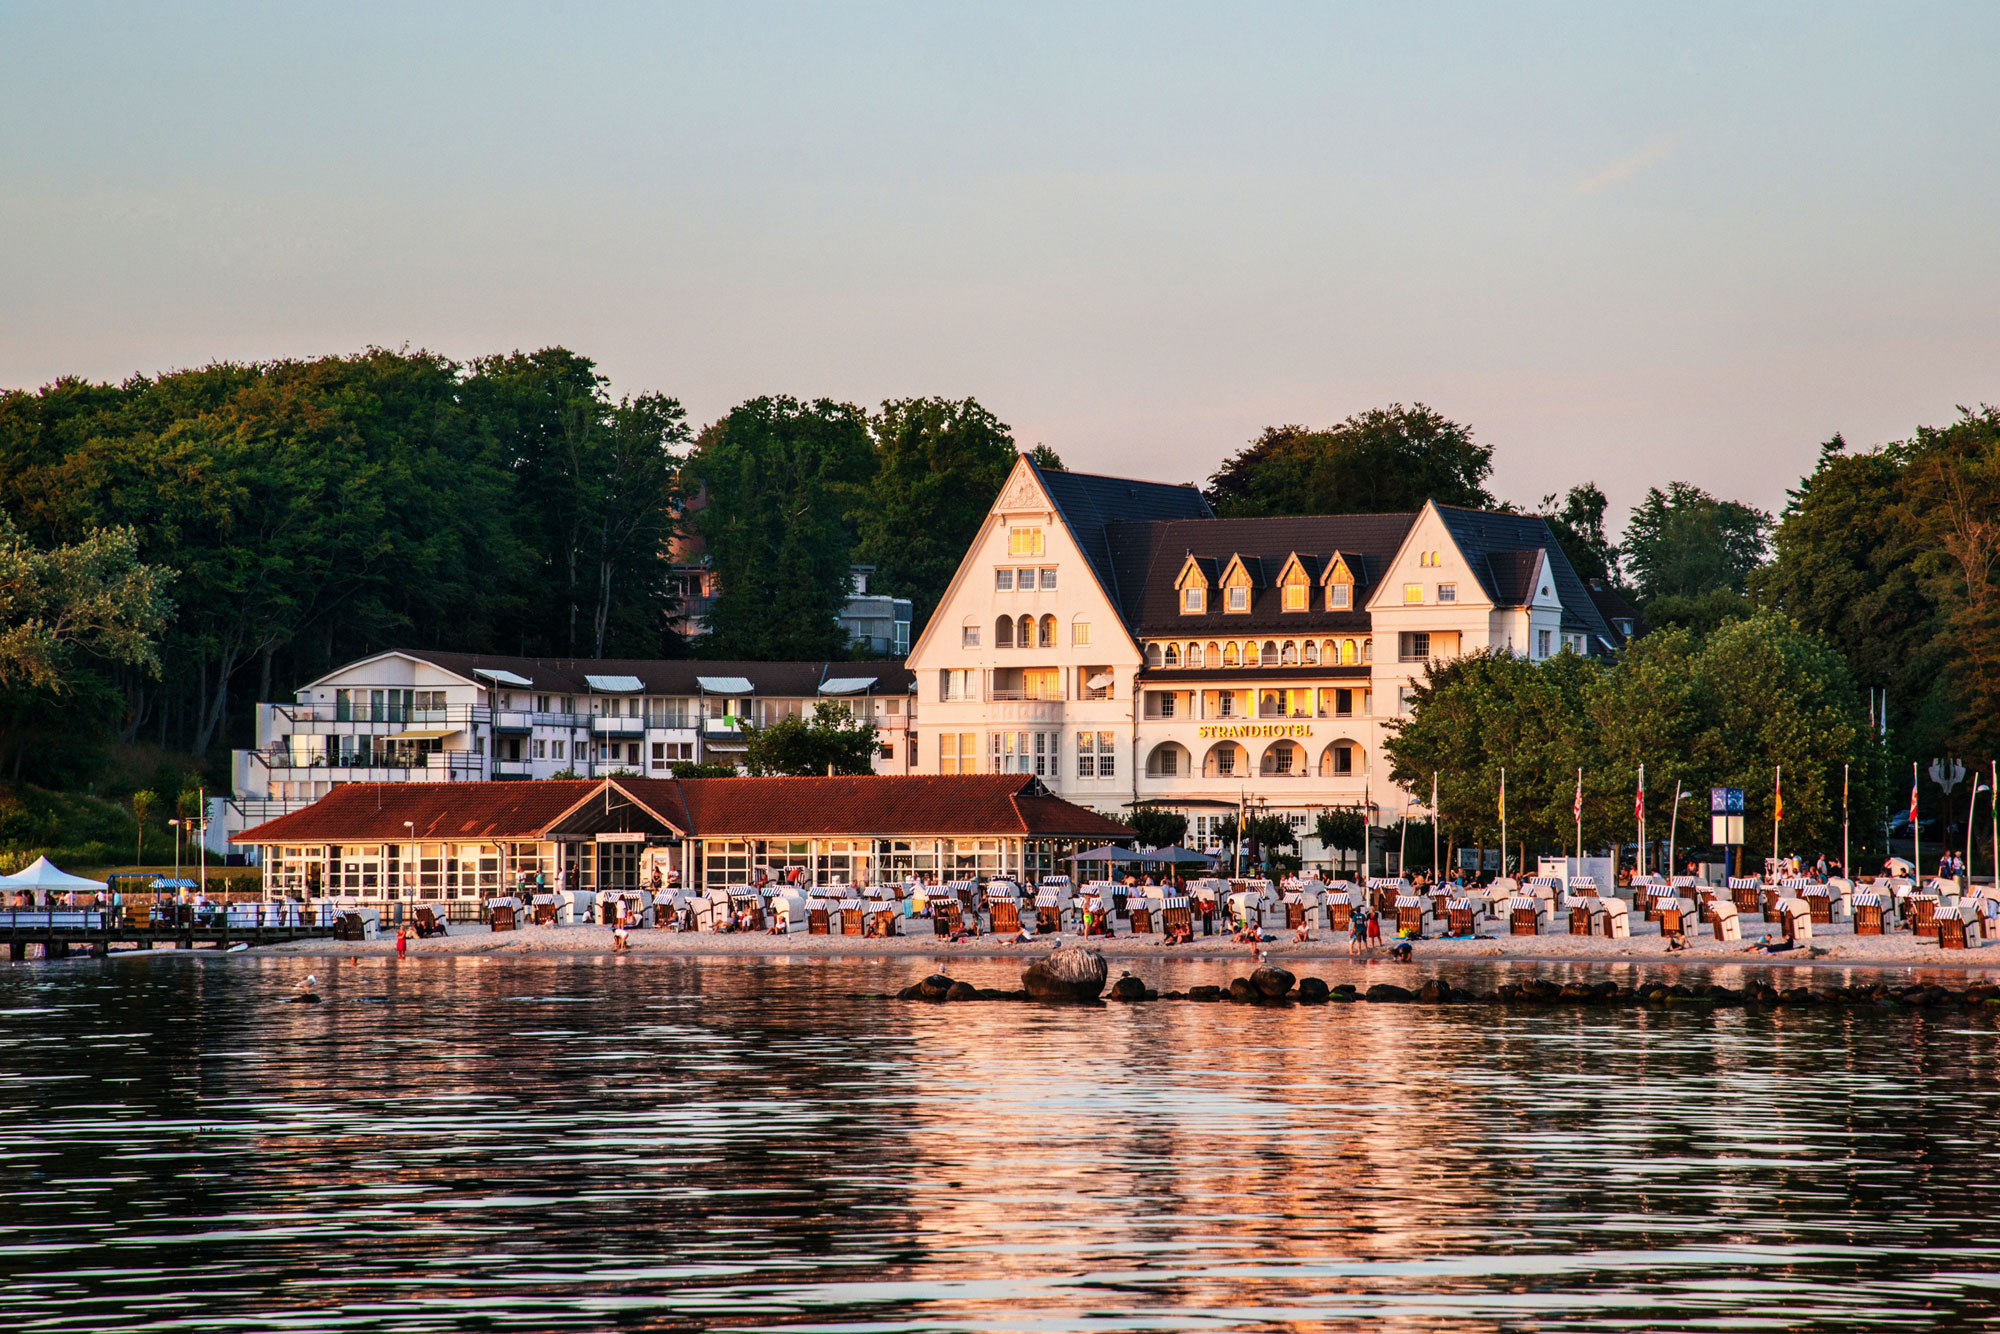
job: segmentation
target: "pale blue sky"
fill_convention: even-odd
[[[168,6],[0,3],[0,386],[407,343],[459,356],[560,342],[596,357],[619,389],[677,393],[701,422],[762,391],[854,399],[969,393],[1080,468],[1198,480],[1267,422],[1326,424],[1369,406],[1421,398],[1497,448],[1496,490],[1518,501],[1594,476],[1623,514],[1648,485],[1680,477],[1773,508],[1833,430],[1875,444],[2000,392],[2000,5],[1136,6],[788,5]]]

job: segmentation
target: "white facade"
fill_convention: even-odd
[[[877,773],[910,773],[915,700],[902,667],[884,663],[742,663],[557,661],[389,651],[350,663],[301,688],[292,702],[256,704],[254,748],[232,754],[232,794],[211,824],[211,843],[221,852],[229,836],[324,797],[338,784],[365,782],[450,782],[599,776],[614,773],[666,778],[677,764],[740,764],[747,729],[810,714],[821,700],[840,703],[877,726]]]
[[[1427,508],[1415,515],[1251,520],[1151,516],[1169,488],[1041,472],[1024,460],[1009,479],[909,660],[923,714],[916,738],[916,772],[1033,771],[1062,797],[1109,813],[1153,802],[1188,814],[1192,844],[1214,847],[1217,826],[1239,808],[1289,817],[1309,861],[1329,858],[1310,833],[1319,809],[1367,806],[1373,825],[1426,814],[1418,798],[1389,784],[1382,745],[1427,661],[1490,648],[1542,657],[1558,651],[1601,651],[1600,618],[1539,520]],[[1103,512],[1131,488],[1137,522]],[[1103,517],[1085,523],[1072,516],[1088,509]],[[1322,549],[1294,550],[1317,537]]]

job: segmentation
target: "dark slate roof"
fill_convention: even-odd
[[[582,695],[591,691],[585,676],[631,676],[640,679],[643,694],[691,696],[701,692],[697,677],[742,677],[752,682],[755,696],[814,697],[821,683],[831,679],[876,677],[871,694],[904,695],[914,691],[914,675],[898,660],[807,662],[743,662],[700,660],[637,660],[528,657],[402,649],[403,654],[470,679],[477,670],[503,670],[532,681],[532,686],[513,688],[542,693]]]
[[[1213,512],[1198,490],[1190,485],[1176,485],[1035,467],[1035,473],[1091,566],[1100,583],[1116,605],[1123,602],[1108,529],[1112,525],[1166,521],[1212,519]],[[1169,595],[1177,568],[1166,575]]]
[[[1586,582],[1591,599],[1612,630],[1611,643],[1619,646],[1645,633],[1649,628],[1637,609],[1615,588],[1598,579],[1592,579]],[[1629,636],[1617,633],[1618,620],[1630,621],[1633,633]]]
[[[1371,620],[1364,608],[1368,592],[1401,545],[1417,515],[1391,514],[1213,519],[1164,523],[1119,523],[1110,526],[1121,618],[1134,635],[1224,637],[1249,634],[1312,633],[1367,634]],[[1242,555],[1255,576],[1260,564],[1273,580],[1292,553],[1328,560],[1336,551],[1343,555],[1357,581],[1353,609],[1329,613],[1318,587],[1307,612],[1282,612],[1282,591],[1266,580],[1254,593],[1249,614],[1226,614],[1219,596],[1210,596],[1208,613],[1193,617],[1180,615],[1174,583],[1189,554],[1216,565],[1217,575],[1232,555]]]
[[[1486,561],[1489,577],[1481,580],[1498,606],[1516,606],[1527,602],[1533,591],[1535,578],[1539,570],[1541,552],[1537,550],[1490,552]]]
[[[1518,569],[1518,555],[1538,549],[1544,553],[1563,608],[1561,626],[1564,632],[1590,635],[1592,652],[1602,651],[1598,640],[1613,643],[1617,641],[1541,515],[1504,514],[1439,505],[1436,510],[1489,597],[1500,605],[1520,605],[1522,598],[1505,596],[1496,582],[1494,555],[1504,556],[1500,567]]]

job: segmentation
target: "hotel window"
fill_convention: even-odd
[[[1178,645],[1168,644],[1164,654],[1164,667],[1169,668],[1177,668],[1181,666],[1181,655]]]
[[[940,735],[940,773],[945,774],[978,773],[978,737],[976,733],[947,733]]]
[[[1036,586],[1036,571],[1031,568],[1017,570],[1016,587],[1021,591],[1033,591]]]
[[[1239,585],[1235,585],[1228,588],[1227,593],[1227,611],[1235,613],[1247,612],[1249,588]]]
[[[1552,632],[1547,630],[1539,630],[1537,634],[1537,656],[1543,658],[1549,657],[1551,652],[1551,640]]]
[[[1173,719],[1176,715],[1176,692],[1148,691],[1145,697],[1145,716],[1149,719]]]
[[[940,701],[963,701],[976,699],[976,669],[947,669],[940,672]]]
[[[1078,732],[1077,737],[1079,778],[1095,777],[1105,779],[1116,777],[1116,733],[1106,732]]]
[[[566,742],[559,739],[550,743],[551,759],[560,760],[565,759]]]
[[[1202,614],[1205,609],[1205,590],[1197,586],[1191,586],[1183,589],[1182,610],[1183,614]]]
[[[1185,658],[1186,665],[1191,668],[1200,668],[1205,666],[1206,656],[1203,646],[1199,643],[1190,643],[1187,648]]]
[[[1216,699],[1217,709],[1217,716],[1225,718],[1235,716],[1235,706],[1236,692],[1230,691],[1218,692]]]
[[[1420,662],[1428,660],[1430,653],[1430,636],[1428,632],[1406,632],[1399,632],[1399,649],[1398,658],[1400,662]]]
[[[534,758],[538,759],[542,759],[546,758],[547,745],[546,740],[537,738],[534,743]]]
[[[1004,616],[997,619],[995,627],[996,632],[995,643],[997,649],[1007,649],[1013,647],[1014,623],[1011,617]]]
[[[1399,715],[1408,715],[1412,710],[1415,692],[1414,687],[1407,685],[1399,687],[1397,706]]]
[[[1266,666],[1279,666],[1279,654],[1278,647],[1275,641],[1267,641],[1263,647],[1259,665]],[[1250,650],[1246,648],[1246,664],[1248,661]]]
[[[1352,606],[1352,585],[1345,582],[1337,582],[1329,587],[1328,596],[1328,610],[1346,610]]]
[[[1221,661],[1221,665],[1227,667],[1239,666],[1237,647],[1233,641],[1224,645]]]
[[[1240,748],[1231,743],[1226,743],[1216,749],[1213,755],[1216,776],[1233,776],[1237,770],[1237,758]]]
[[[1057,570],[1053,568],[1041,568],[1040,573],[1040,589],[1045,590],[1054,590],[1057,586]]]
[[[1034,773],[1039,777],[1056,777],[1059,759],[1059,733],[1034,733]]]
[[[1039,621],[1039,635],[1038,639],[1039,647],[1046,648],[1053,648],[1057,646],[1057,625],[1056,618],[1052,615],[1046,615]]]
[[[1419,604],[1423,602],[1423,585],[1416,583],[1406,583],[1404,590],[1404,600],[1406,604]]]
[[[1044,546],[1042,529],[1038,527],[1024,527],[1009,529],[1009,554],[1015,556],[1035,556],[1043,554]]]
[[[1303,647],[1303,662],[1307,665],[1317,665],[1319,661],[1319,649],[1317,641],[1306,641]]]
[[[1280,665],[1290,666],[1298,664],[1298,649],[1295,641],[1286,641],[1283,645],[1280,652]]]
[[[1437,588],[1437,602],[1442,603],[1455,603],[1456,597],[1456,587],[1454,583],[1440,583]]]
[[[1303,576],[1296,576],[1285,583],[1283,590],[1283,610],[1288,611],[1305,611],[1308,606],[1309,587]]]
[[[1073,621],[1071,628],[1071,646],[1088,646],[1091,642],[1091,627],[1089,621]]]
[[[997,568],[995,572],[995,590],[1001,592],[1008,592],[1013,590],[1014,585],[1013,570],[1009,568]]]
[[[1146,657],[1146,666],[1150,669],[1157,669],[1163,666],[1163,653],[1160,645],[1154,643],[1147,646],[1145,651]]]
[[[1078,732],[1077,737],[1077,778],[1094,778],[1096,774],[1095,743],[1095,732]]]
[[[666,744],[662,742],[653,742],[651,746],[651,766],[656,769],[664,769],[666,765]]]
[[[962,647],[971,648],[980,648],[980,627],[975,625],[967,625],[962,627]]]
[[[1372,664],[1372,638],[1362,640],[1361,651],[1361,660],[1363,664]]]

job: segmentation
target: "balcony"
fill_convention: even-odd
[[[639,737],[645,733],[645,721],[642,717],[610,716],[599,716],[591,718],[591,730],[595,735],[614,737]]]
[[[244,752],[249,763],[266,769],[268,778],[280,781],[325,781],[348,782],[381,781],[478,781],[486,777],[486,757],[469,751],[436,751],[402,757],[392,752],[354,752],[298,757],[282,747]]]

